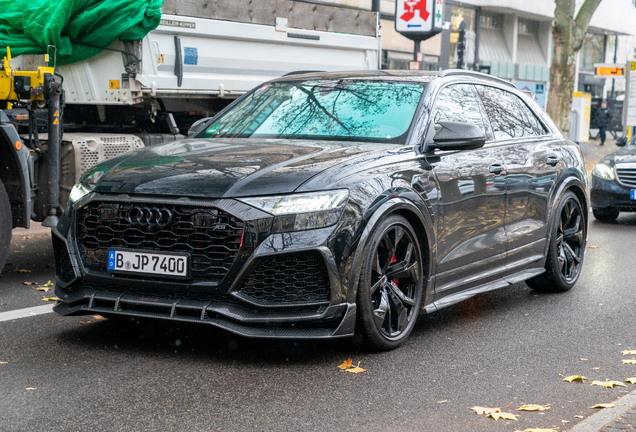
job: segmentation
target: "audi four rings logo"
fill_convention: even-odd
[[[132,207],[128,213],[128,219],[133,226],[144,226],[159,227],[161,228],[166,227],[172,223],[172,214],[170,210],[163,208],[164,209],[143,207]]]

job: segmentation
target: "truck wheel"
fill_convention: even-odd
[[[1,181],[0,182],[0,273],[1,273],[8,255],[12,233],[12,216],[11,209],[7,193]]]

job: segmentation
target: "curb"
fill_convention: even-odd
[[[579,423],[569,430],[571,432],[598,432],[604,427],[615,421],[618,418],[636,407],[636,391],[634,391],[613,402],[616,406],[615,408],[606,408],[602,409],[598,412]]]

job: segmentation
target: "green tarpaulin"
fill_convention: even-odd
[[[45,54],[48,45],[54,45],[57,49],[57,64],[61,65],[81,61],[93,56],[116,40],[139,40],[160,24],[162,0],[0,0],[0,59],[6,55],[6,47],[9,46],[13,57],[23,54]]]

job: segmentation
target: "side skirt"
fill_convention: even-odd
[[[430,313],[443,308],[447,307],[465,300],[478,294],[498,289],[524,281],[545,272],[545,268],[534,268],[524,270],[497,280],[449,295],[426,306],[425,309],[426,313]]]

